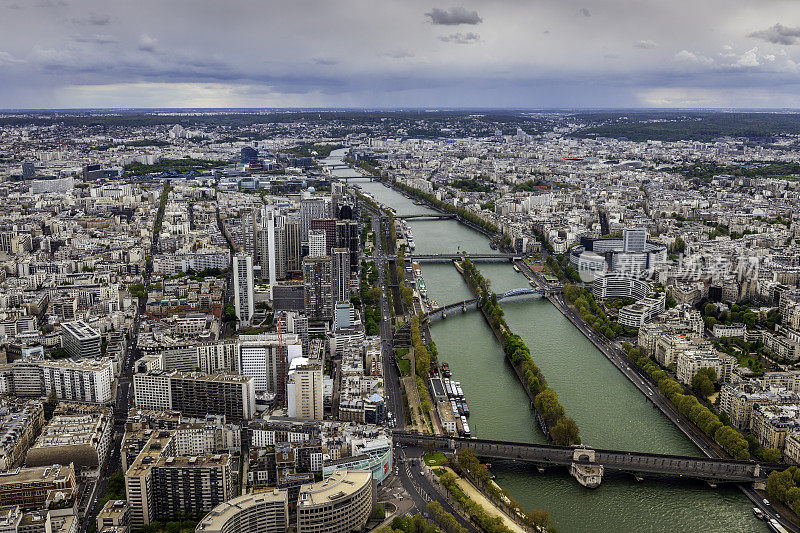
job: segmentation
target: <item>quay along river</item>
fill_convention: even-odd
[[[525,463],[496,462],[491,465],[497,482],[526,509],[538,508],[549,511],[558,532],[763,532],[769,529],[752,515],[750,502],[733,486],[721,485],[716,490],[698,482],[644,480],[640,483],[631,477],[606,472],[601,486],[594,490],[583,488],[563,469],[554,469],[541,473]],[[584,444],[601,448],[656,453],[702,456],[699,450],[665,417],[547,300],[502,303],[508,325],[529,345],[533,357],[569,414],[578,423]],[[448,361],[454,380],[460,381],[471,412],[469,422],[473,437],[535,443],[547,443],[536,423],[525,392],[504,357],[503,351],[479,312],[452,315],[431,325],[431,332],[438,349],[439,361]],[[413,220],[408,221],[416,244],[415,253],[491,252],[487,237],[453,220]],[[429,296],[444,305],[472,297],[462,277],[451,264],[422,263],[422,270]],[[352,182],[401,215],[434,212],[378,182],[361,179]],[[528,285],[525,276],[514,271],[510,263],[478,263],[496,293]],[[350,169],[333,171],[336,176],[351,177],[359,175]],[[332,158],[342,158],[343,150],[332,153]]]

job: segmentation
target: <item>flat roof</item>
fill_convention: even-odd
[[[311,506],[328,504],[332,501],[349,496],[361,489],[366,485],[372,482],[372,472],[359,470],[336,470],[333,474],[323,481],[301,486],[298,501],[298,506]]]

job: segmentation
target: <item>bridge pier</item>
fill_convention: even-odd
[[[596,463],[595,451],[590,448],[584,448],[580,447],[575,449],[573,453],[573,461],[570,466],[569,470],[571,475],[583,486],[587,488],[596,488],[600,486],[605,467]]]

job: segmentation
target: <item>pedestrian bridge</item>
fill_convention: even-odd
[[[432,446],[441,451],[454,451],[464,448],[471,448],[479,457],[529,462],[541,467],[562,466],[572,469],[572,465],[602,467],[605,473],[613,472],[628,473],[640,478],[684,478],[704,481],[710,484],[724,483],[763,482],[772,470],[781,469],[782,465],[744,461],[622,451],[523,443],[417,434],[412,432],[393,431],[394,442],[419,446]]]
[[[434,321],[446,318],[449,314],[463,313],[477,308],[477,299],[473,298],[468,300],[447,305],[439,308],[426,314],[423,318],[429,321]],[[543,290],[524,287],[511,290],[497,295],[497,301],[528,299],[540,299],[546,296]]]

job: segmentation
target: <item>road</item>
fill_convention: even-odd
[[[378,272],[378,282],[381,289],[380,307],[381,317],[379,332],[381,338],[384,381],[388,411],[393,412],[396,428],[405,428],[405,422],[399,378],[394,356],[392,320],[387,297],[388,283],[385,276],[386,255],[380,238],[381,232],[388,230],[381,224],[389,224],[378,213],[367,207],[372,223],[372,230],[375,237],[376,246],[372,256]],[[363,202],[361,205],[366,206]]]
[[[83,520],[82,531],[89,531],[95,515],[100,510],[96,508],[97,501],[105,495],[108,485],[109,477],[116,472],[121,470],[121,446],[124,435],[128,412],[134,401],[132,379],[135,361],[139,358],[139,351],[137,347],[139,330],[146,308],[146,299],[140,299],[137,305],[137,313],[129,333],[125,355],[117,381],[116,397],[113,408],[113,435],[109,453],[104,464],[101,468],[99,478],[95,484],[84,509],[84,517],[91,517],[92,520]],[[143,282],[146,295],[150,284],[151,272],[151,265],[148,261],[143,274]],[[151,258],[158,252],[158,235],[154,232],[149,252]]]
[[[395,448],[395,464],[398,468],[400,482],[413,501],[416,510],[410,509],[411,514],[418,512],[424,515],[427,513],[427,503],[431,501],[438,501],[446,512],[452,514],[461,525],[471,532],[477,533],[481,532],[476,526],[459,514],[450,502],[443,498],[430,481],[422,472],[424,451],[420,447],[407,446],[403,447],[398,444]]]

